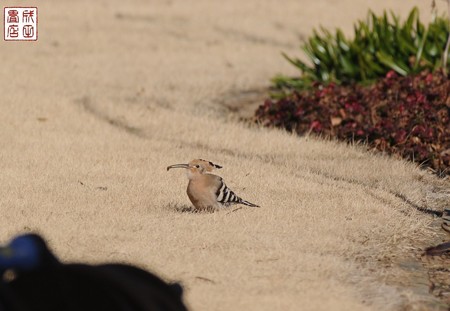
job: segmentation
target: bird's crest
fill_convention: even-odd
[[[193,165],[201,165],[206,171],[210,172],[214,170],[215,169],[220,169],[223,167],[219,165],[207,160],[201,159],[194,159],[188,164]]]
[[[218,169],[220,169],[223,167],[217,164],[215,164],[212,162],[207,160],[199,159],[200,161],[207,162],[209,165]]]

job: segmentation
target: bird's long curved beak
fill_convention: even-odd
[[[168,171],[173,168],[183,168],[188,169],[189,167],[189,165],[187,164],[173,164],[175,165],[171,165],[167,167],[167,171]]]

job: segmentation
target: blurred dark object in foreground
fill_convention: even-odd
[[[0,271],[2,278],[0,285],[0,311],[47,311],[82,310],[135,311],[139,310],[178,311],[187,310],[182,301],[182,287],[178,284],[168,284],[152,274],[138,268],[121,264],[88,265],[82,264],[63,264],[50,252],[45,242],[40,236],[33,234],[26,234],[13,239],[8,246],[0,248]]]

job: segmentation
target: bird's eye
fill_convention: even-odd
[[[195,165],[196,168],[200,168],[200,165]]]

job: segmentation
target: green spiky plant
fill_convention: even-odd
[[[385,13],[378,17],[370,10],[366,21],[358,21],[354,26],[354,39],[348,39],[339,28],[334,34],[321,27],[320,31],[314,30],[313,35],[303,44],[302,49],[310,63],[304,62],[297,58],[293,58],[283,53],[284,57],[301,71],[302,76],[294,78],[278,76],[273,79],[274,86],[283,92],[295,89],[300,90],[308,87],[314,82],[345,84],[354,82],[368,84],[392,70],[403,76],[427,69],[433,71],[441,67],[447,68],[448,63],[444,53],[448,54],[448,50],[444,49],[447,43],[449,31],[449,20],[442,17],[436,17],[427,27],[420,21],[418,8],[414,7],[405,22],[401,23],[399,17],[392,13]],[[442,60],[446,62],[445,67]]]

